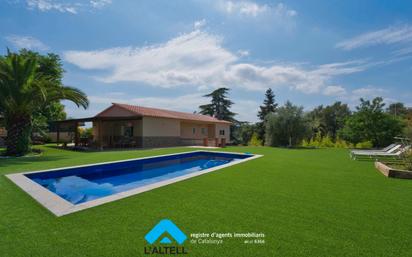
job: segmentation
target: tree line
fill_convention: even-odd
[[[210,104],[199,106],[201,114],[209,115],[232,122],[231,135],[231,141],[235,144],[252,145],[285,146],[291,147],[301,145],[305,146],[366,147],[380,147],[385,146],[393,142],[395,137],[412,137],[412,109],[399,102],[390,104],[387,108],[382,97],[376,97],[371,100],[361,98],[359,103],[352,112],[348,105],[338,101],[330,105],[320,105],[309,111],[304,111],[303,106],[298,106],[288,101],[282,107],[276,102],[273,90],[269,88],[265,93],[264,100],[257,114],[259,121],[255,123],[236,121],[236,114],[229,110],[234,103],[228,98],[229,88],[220,88],[204,96],[213,98]]]
[[[360,99],[360,103],[352,112],[346,103],[336,102],[331,105],[321,105],[310,111],[304,111],[303,107],[295,105],[288,100],[282,107],[276,102],[273,90],[269,88],[265,94],[263,103],[260,107],[257,116],[259,121],[255,123],[239,121],[235,118],[237,114],[231,111],[234,102],[229,99],[229,88],[222,87],[204,96],[211,99],[210,103],[199,106],[201,114],[213,116],[219,119],[231,121],[231,140],[233,144],[278,146],[317,145],[339,145],[346,146],[357,145],[378,147],[390,144],[395,136],[405,136],[412,137],[412,109],[407,107],[402,103],[392,103],[387,108],[381,97],[377,97],[371,100]],[[59,101],[66,100],[74,102],[77,106],[87,108],[89,103],[86,95],[78,89],[69,86],[63,85],[62,80],[64,72],[61,61],[58,55],[50,53],[45,55],[23,49],[16,53],[8,51],[6,55],[0,57],[0,121],[8,133],[6,140],[6,154],[17,156],[23,155],[29,152],[32,138],[34,134],[40,135],[47,132],[49,122],[66,118],[64,107]]]

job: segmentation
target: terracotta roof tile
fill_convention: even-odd
[[[146,107],[126,104],[117,103],[113,103],[113,106],[118,106],[140,116],[157,117],[177,119],[195,121],[207,122],[220,123],[225,123],[230,124],[231,122],[226,121],[217,119],[217,118],[205,115],[197,114],[182,112],[168,110],[155,108]]]

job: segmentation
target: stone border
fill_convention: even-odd
[[[394,169],[388,166],[383,163],[379,162],[375,162],[375,166],[384,176],[388,177],[406,179],[412,179],[412,171]]]
[[[96,163],[92,164],[75,166],[60,168],[27,172],[4,175],[32,197],[39,203],[51,212],[58,217],[107,203],[141,193],[191,178],[234,165],[254,159],[262,157],[264,155],[254,155],[248,158],[235,161],[222,165],[170,179],[122,192],[79,204],[73,204],[47,189],[25,176],[25,174],[62,170],[72,168],[86,167],[104,164],[117,163],[121,162],[145,159],[183,154],[187,153],[204,152],[222,153],[247,155],[243,153],[216,151],[211,151],[199,150],[193,151],[162,155],[144,157],[140,158],[128,159],[119,161]]]

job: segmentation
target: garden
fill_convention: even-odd
[[[160,220],[165,218],[173,220],[184,233],[217,232],[253,232],[265,234],[265,244],[247,245],[235,240],[228,240],[220,245],[192,245],[188,240],[184,245],[192,256],[337,256],[344,252],[346,256],[408,256],[412,255],[410,233],[412,225],[409,215],[412,210],[410,194],[412,187],[410,181],[386,178],[374,169],[373,163],[350,160],[346,149],[288,149],[265,147],[228,147],[223,151],[248,152],[265,155],[263,157],[141,194],[57,218],[4,176],[11,173],[86,164],[189,151],[187,148],[174,148],[136,151],[78,152],[57,149],[50,145],[37,147],[44,151],[41,156],[0,160],[0,203],[4,211],[0,217],[0,242],[0,249],[10,256],[142,256],[145,243],[144,236]]]

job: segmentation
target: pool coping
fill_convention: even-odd
[[[152,158],[170,156],[188,153],[203,152],[224,153],[231,154],[250,155],[250,154],[234,152],[218,151],[196,150],[197,151],[192,151],[169,154],[151,156],[120,160],[118,161],[104,162],[73,166],[52,169],[24,172],[4,175],[44,207],[56,216],[59,217],[114,201],[135,195],[161,187],[198,176],[241,163],[262,157],[263,155],[254,154],[249,158],[242,159],[218,166],[166,180],[158,182],[104,197],[78,204],[73,204],[25,176],[27,174],[62,170],[72,168],[88,167],[97,165],[123,162],[128,161],[140,160]]]

